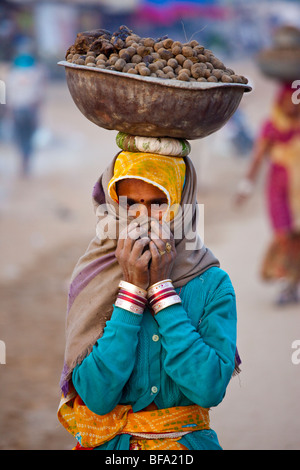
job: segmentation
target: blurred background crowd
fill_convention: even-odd
[[[64,68],[57,65],[80,31],[102,28],[114,31],[124,24],[142,37],[167,37],[184,42],[194,39],[209,49],[226,64],[247,77],[253,90],[244,97],[238,111],[220,131],[202,141],[193,141],[191,157],[198,171],[199,201],[205,205],[205,242],[216,254],[231,277],[237,292],[239,315],[238,346],[243,361],[241,378],[232,383],[223,404],[212,415],[212,425],[218,432],[222,447],[229,449],[300,449],[300,367],[291,361],[293,341],[300,339],[299,317],[300,303],[289,302],[281,309],[275,302],[274,286],[262,282],[259,273],[261,259],[272,235],[264,200],[264,167],[251,201],[239,208],[234,203],[235,189],[247,171],[257,135],[268,116],[278,90],[279,83],[264,76],[257,65],[257,55],[272,44],[274,32],[281,26],[300,27],[300,6],[298,0],[188,0],[66,0],[60,1],[34,0],[1,0],[0,7],[0,247],[0,339],[6,344],[6,356],[0,363],[0,449],[67,449],[72,447],[72,441],[59,426],[56,417],[59,395],[58,385],[63,356],[65,311],[69,278],[75,263],[94,234],[95,223],[91,200],[92,187],[118,149],[115,143],[116,133],[98,128],[81,115],[70,97],[66,83]]]

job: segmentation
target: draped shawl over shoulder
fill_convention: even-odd
[[[114,174],[116,156],[101,176],[94,187],[93,194],[93,201],[97,219],[97,234],[90,243],[85,253],[79,260],[72,274],[68,300],[66,327],[66,341],[64,365],[60,383],[63,394],[67,395],[71,382],[72,372],[75,366],[80,363],[92,349],[97,340],[102,336],[106,322],[110,319],[113,309],[113,305],[118,293],[118,285],[122,277],[122,272],[115,255],[115,251],[117,244],[118,229],[123,222],[118,203],[111,198],[108,192],[108,186]],[[171,275],[174,287],[180,287],[213,266],[219,266],[219,262],[208,248],[204,246],[197,231],[197,179],[195,169],[189,157],[185,157],[184,161],[186,166],[185,181],[181,197],[181,209],[170,223],[170,227],[173,233],[182,233],[182,237],[175,239],[177,255]]]

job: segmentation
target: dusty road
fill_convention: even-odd
[[[20,180],[17,175],[18,162],[15,150],[7,145],[1,144],[0,175],[1,180],[0,203],[1,243],[0,294],[0,339],[6,343],[6,364],[0,364],[0,449],[70,449],[75,442],[57,422],[56,413],[59,400],[59,378],[63,359],[65,314],[68,280],[74,265],[94,233],[95,224],[91,196],[92,188],[97,178],[118,148],[115,143],[115,133],[99,129],[82,117],[73,104],[64,85],[56,84],[49,87],[42,124],[51,132],[49,144],[38,150],[33,163],[33,176],[27,180]],[[230,274],[236,290],[238,305],[238,348],[243,361],[240,377],[232,379],[223,403],[211,412],[212,427],[217,431],[223,449],[300,449],[300,365],[294,365],[291,360],[293,340],[300,339],[300,305],[277,309],[273,303],[275,288],[261,283],[259,276],[260,262],[271,235],[265,212],[261,177],[255,196],[241,209],[237,210],[232,203],[234,189],[247,164],[247,159],[230,154],[222,145],[221,135],[213,140],[192,143],[192,158],[199,172],[199,202],[205,203],[205,242],[221,260],[222,267]],[[245,74],[254,78],[255,88],[251,96],[244,99],[243,108],[255,131],[265,114],[274,89],[268,85],[246,64]]]

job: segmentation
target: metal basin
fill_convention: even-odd
[[[267,77],[280,81],[291,82],[300,78],[300,47],[293,49],[288,49],[284,50],[280,49],[271,49],[262,51],[257,57],[257,64],[261,72]]]
[[[162,79],[88,67],[63,61],[58,64],[65,67],[67,83],[71,95],[75,103],[84,116],[96,125],[106,129],[119,131],[134,135],[158,137],[166,137],[183,138],[191,140],[202,138],[209,135],[218,130],[226,123],[236,110],[242,98],[244,92],[251,91],[251,87],[243,84],[184,82],[176,80]]]

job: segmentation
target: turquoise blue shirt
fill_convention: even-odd
[[[153,402],[160,408],[164,408],[196,404],[206,408],[215,407],[223,400],[227,386],[233,373],[236,344],[236,305],[234,289],[228,275],[221,268],[213,267],[178,290],[183,303],[168,307],[153,317],[147,308],[141,316],[115,306],[111,318],[107,323],[103,335],[94,346],[92,352],[73,371],[73,383],[77,392],[90,410],[100,415],[108,414],[117,404],[131,404],[134,412],[141,410]],[[190,450],[211,449],[221,449],[216,434],[213,430],[203,430],[187,434],[179,441]],[[130,435],[121,435],[97,448],[101,450],[129,450]]]

